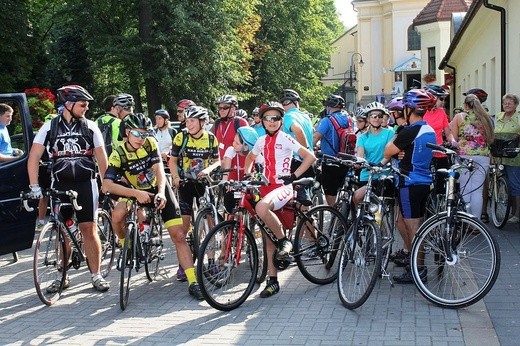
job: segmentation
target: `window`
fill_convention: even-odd
[[[436,73],[436,60],[435,47],[429,47],[427,51],[428,51],[428,73],[435,75]]]
[[[408,40],[408,50],[420,50],[421,42],[420,38],[420,34],[416,31],[413,25],[410,25],[408,29],[408,34],[407,32]]]

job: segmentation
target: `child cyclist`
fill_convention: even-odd
[[[276,251],[276,258],[282,260],[289,256],[293,244],[284,235],[282,224],[274,211],[283,207],[293,196],[292,184],[284,185],[284,180],[287,182],[296,180],[313,164],[316,159],[313,153],[281,130],[285,111],[282,105],[277,102],[270,102],[261,106],[259,114],[267,134],[260,137],[246,158],[245,167],[245,173],[250,173],[253,163],[258,155],[263,154],[264,158],[264,173],[270,184],[262,187],[260,193],[262,198],[255,207],[257,214],[265,223],[277,238],[277,244],[267,240],[268,270],[269,279],[265,289],[260,293],[260,297],[266,298],[278,293],[280,288],[277,278],[277,270],[273,263],[273,257]],[[292,156],[292,152],[297,152],[303,159],[302,163],[294,172],[290,171]],[[290,179],[282,180],[278,177],[290,175]]]
[[[227,148],[224,155],[221,168],[224,170],[232,168],[234,170],[225,175],[224,180],[233,180],[238,181],[242,180],[244,173],[244,166],[246,157],[258,140],[259,136],[256,130],[249,126],[244,126],[237,129],[237,133],[234,138],[233,145]],[[257,163],[263,163],[260,155],[255,162]]]
[[[167,186],[163,163],[158,148],[158,144],[151,134],[152,128],[151,121],[142,113],[130,114],[123,120],[124,130],[122,134],[124,138],[123,144],[114,150],[110,157],[107,172],[104,177],[103,186],[104,191],[114,195],[123,196],[115,206],[112,212],[112,222],[115,233],[124,244],[125,236],[125,218],[128,213],[128,201],[123,197],[135,197],[140,204],[154,204],[161,212],[161,216],[176,246],[178,254],[183,252],[183,245],[189,250],[187,245],[177,241],[174,235],[180,232],[180,227],[182,223],[181,215],[171,187]],[[116,183],[119,177],[124,177],[131,187],[129,187]],[[189,293],[193,295],[193,289],[190,285]],[[189,267],[189,261],[184,261],[184,265]]]
[[[189,292],[199,300],[203,299],[195,274],[193,263],[192,254],[186,240],[186,236],[189,230],[191,218],[193,211],[193,199],[198,200],[204,194],[205,190],[203,183],[191,180],[181,183],[181,176],[197,179],[209,174],[213,170],[220,166],[218,146],[219,144],[214,134],[207,131],[205,127],[209,120],[209,115],[207,109],[199,106],[191,106],[185,110],[186,130],[179,133],[174,137],[171,153],[171,157],[168,163],[172,176],[173,182],[179,193],[179,204],[182,217],[182,223],[175,226],[175,231],[170,233],[177,247],[177,252],[180,267],[176,277],[180,282],[183,273],[190,285]]]

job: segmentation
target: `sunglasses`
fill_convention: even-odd
[[[373,119],[382,119],[384,118],[384,114],[372,114],[369,116]]]
[[[228,110],[232,107],[228,106],[224,106],[220,107],[219,105],[218,109],[219,111],[222,110]]]
[[[76,105],[82,108],[86,108],[89,104],[88,102],[75,102]]]
[[[136,130],[129,130],[130,134],[135,137],[138,138],[144,139],[148,137],[150,134],[147,132],[142,133]]]
[[[293,101],[289,100],[286,100],[282,102],[283,107],[284,106],[287,106],[291,104]]]
[[[184,109],[177,109],[176,112],[177,114],[184,113]]]
[[[280,116],[266,116],[262,119],[265,121],[270,122],[274,122],[282,120],[282,117]]]

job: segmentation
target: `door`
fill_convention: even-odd
[[[31,118],[25,94],[21,93],[13,94],[0,94],[0,103],[4,103],[10,105],[13,109],[13,119],[7,127],[8,128],[12,146],[23,150],[23,155],[11,161],[0,162],[0,255],[29,248],[32,246],[35,231],[36,213],[36,207],[33,212],[28,212],[23,208],[21,208],[20,192],[27,190],[29,184],[27,170],[27,160],[30,147],[34,137],[32,127]]]

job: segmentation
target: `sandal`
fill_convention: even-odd
[[[483,223],[489,223],[489,217],[487,213],[482,213],[480,218]]]
[[[94,288],[98,291],[103,292],[107,291],[110,287],[108,282],[101,276],[100,275],[93,278],[92,279],[92,284]]]

